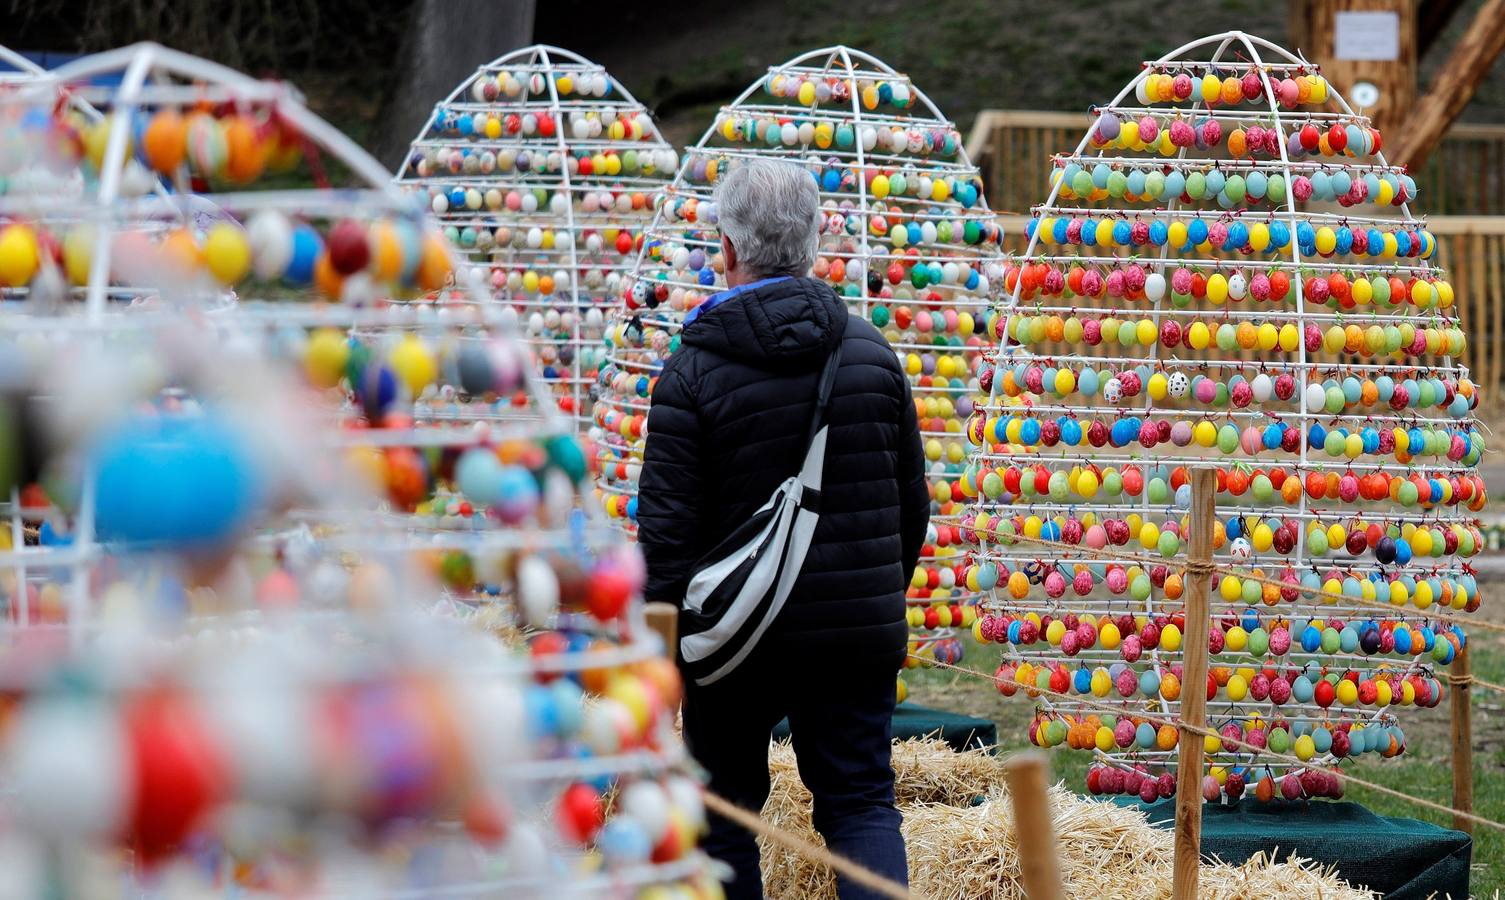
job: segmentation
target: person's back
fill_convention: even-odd
[[[829,424],[817,530],[789,599],[749,658],[729,676],[707,687],[688,684],[683,718],[689,747],[711,774],[711,789],[748,808],[759,809],[768,791],[766,750],[771,727],[788,715],[802,775],[815,798],[815,822],[833,849],[902,882],[906,873],[898,813],[893,807],[889,747],[895,673],[905,653],[904,590],[923,541],[930,506],[916,415],[907,382],[892,350],[873,326],[854,316],[826,283],[800,276],[813,262],[819,212],[814,179],[791,164],[752,162],[727,174],[718,197],[729,291],[712,298],[687,319],[679,348],[660,374],[652,396],[638,504],[639,539],[648,565],[647,597],[679,604],[702,557],[762,506],[780,483],[798,471],[815,402],[818,374],[839,341],[843,350],[825,421]],[[730,897],[761,897],[752,836],[718,819],[705,846],[738,872]],[[844,883],[842,897],[865,896]]]

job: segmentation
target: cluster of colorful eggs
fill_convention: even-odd
[[[1252,606],[1220,618],[1209,631],[1209,650],[1216,664],[1221,656],[1270,661],[1289,655],[1320,654],[1330,658],[1342,655],[1361,658],[1390,654],[1400,659],[1430,655],[1437,663],[1450,663],[1466,640],[1458,626],[1410,623],[1399,620],[1312,619],[1305,622],[1262,613]],[[976,620],[975,636],[982,642],[1008,643],[1026,649],[1036,645],[1061,648],[1063,655],[1074,657],[1100,648],[1128,663],[1138,662],[1143,654],[1158,649],[1172,654],[1182,649],[1184,617],[1180,612],[1151,618],[1143,613],[1039,615],[1032,612],[1017,618],[1005,615],[986,614]],[[1392,696],[1387,689],[1375,694],[1358,682],[1359,693],[1351,696],[1316,693],[1310,679],[1301,683],[1271,675],[1261,682],[1249,676],[1232,682],[1227,671],[1214,671],[1211,677],[1218,687],[1226,687],[1230,699],[1238,701],[1251,694],[1258,701],[1270,696],[1277,705],[1292,699],[1329,706],[1334,698],[1347,707],[1359,703],[1388,705]],[[1165,685],[1159,672],[1137,672],[1138,681],[1130,682],[1133,670],[1077,670],[1069,687],[1076,692],[1105,696],[1113,689],[1126,698],[1137,691],[1147,696],[1179,689],[1179,673],[1174,685]],[[1240,596],[1223,598],[1237,603]],[[1098,675],[1110,676],[1110,680],[1100,681]]]
[[[1237,64],[1224,63],[1203,67],[1180,63],[1171,65],[1152,64],[1147,74],[1134,85],[1135,96],[1142,104],[1199,102],[1209,108],[1247,104],[1267,109],[1272,98],[1284,109],[1296,109],[1305,104],[1322,104],[1328,100],[1330,87],[1324,76],[1316,72],[1292,71],[1290,67],[1264,67],[1254,64],[1244,64],[1241,71]]]
[[[1380,207],[1397,206],[1415,199],[1418,189],[1415,181],[1403,168],[1346,167],[1341,163],[1323,164],[1306,174],[1296,174],[1288,184],[1283,174],[1265,172],[1238,160],[1200,163],[1169,160],[1148,165],[1112,164],[1084,156],[1058,156],[1051,180],[1059,183],[1062,198],[1093,202],[1106,199],[1129,203],[1164,204],[1215,199],[1220,207],[1265,202],[1274,210],[1286,204],[1288,189],[1300,203],[1310,200],[1335,202],[1347,208],[1365,203]],[[1248,143],[1240,130],[1229,136],[1230,152],[1238,153]]]
[[[1215,219],[1210,222],[1195,213],[1185,216],[1166,214],[1132,218],[1124,214],[1111,214],[1095,219],[1088,216],[1063,216],[1030,222],[1044,246],[1074,246],[1095,248],[1105,253],[1121,248],[1167,247],[1185,252],[1209,254],[1213,252],[1280,255],[1294,244],[1306,258],[1342,256],[1367,257],[1375,259],[1431,258],[1436,249],[1436,238],[1424,228],[1331,226],[1320,221],[1300,219],[1290,222],[1272,218],[1269,222]],[[1233,175],[1230,181],[1237,179],[1237,203],[1244,198],[1243,178]]]
[[[535,350],[540,375],[552,388],[562,411],[585,421],[600,360],[604,314],[623,292],[622,272],[637,259],[646,225],[680,159],[663,139],[648,113],[599,66],[556,48],[528,47],[483,66],[447,100],[438,105],[423,133],[415,140],[398,180],[423,196],[453,244],[474,261],[489,267],[493,296],[514,308],[527,321],[526,337]]]
[[[312,221],[297,221],[280,212],[268,210],[253,214],[244,225],[222,219],[201,234],[189,227],[122,231],[111,238],[111,280],[118,284],[206,284],[230,289],[253,277],[259,282],[298,288],[315,287],[329,299],[360,303],[375,299],[378,286],[391,294],[439,290],[451,276],[450,258],[441,235],[416,220],[394,219],[367,225],[348,218],[328,224],[324,232]],[[79,225],[58,234],[41,224],[16,222],[0,228],[0,286],[11,288],[29,287],[39,296],[62,295],[67,289],[88,284],[99,239],[93,226]]]
[[[1228,50],[1268,62],[1148,62],[1130,87],[1142,105],[1100,107],[1078,151],[1054,158],[1048,200],[1033,211],[1026,252],[1005,273],[1003,287],[1014,308],[991,325],[1000,350],[977,374],[990,396],[966,421],[974,455],[955,486],[969,506],[953,523],[957,540],[975,546],[957,574],[989,589],[974,635],[1007,646],[1000,689],[1045,688],[1068,698],[1039,695],[1041,743],[1095,748],[1114,759],[1099,775],[1157,795],[1174,763],[1157,744],[1153,715],[1180,694],[1181,608],[1187,577],[1179,560],[1191,532],[1191,467],[1216,469],[1214,563],[1236,567],[1213,574],[1212,718],[1224,721],[1281,715],[1304,724],[1303,762],[1331,763],[1334,730],[1378,732],[1375,722],[1399,705],[1432,703],[1442,693],[1430,667],[1452,661],[1463,635],[1427,617],[1478,608],[1478,584],[1467,562],[1486,544],[1473,515],[1486,502],[1477,467],[1485,448],[1453,286],[1435,265],[1437,240],[1409,210],[1416,183],[1381,157],[1382,138],[1307,63],[1242,34]],[[1315,768],[1284,776],[1303,796],[1328,794]],[[1083,725],[1091,699],[1123,707],[1116,723]],[[1230,796],[1228,759],[1215,760],[1214,796]],[[1366,207],[1363,217],[1313,211],[1316,202]],[[1374,749],[1403,748],[1399,734]]]
[[[1315,799],[1341,799],[1344,795],[1343,780],[1331,771],[1319,768],[1295,769],[1282,774],[1270,767],[1214,765],[1202,781],[1202,796],[1209,802],[1215,802],[1223,796],[1235,801],[1248,794],[1260,801]],[[1146,803],[1175,796],[1176,786],[1174,774],[1163,772],[1157,776],[1144,766],[1097,765],[1089,768],[1086,783],[1089,792],[1096,795],[1118,795],[1136,796]]]
[[[1021,345],[1083,344],[1090,347],[1118,345],[1127,351],[1146,346],[1201,351],[1215,346],[1222,351],[1296,352],[1304,348],[1308,355],[1323,353],[1336,357],[1345,355],[1374,357],[1393,354],[1397,362],[1424,356],[1459,357],[1467,350],[1466,334],[1452,322],[1444,322],[1445,327],[1385,324],[1383,317],[1374,317],[1367,326],[1351,321],[1346,325],[1335,322],[1325,328],[1312,321],[1299,329],[1293,321],[1278,324],[1267,317],[1257,324],[1247,318],[1236,323],[1214,316],[1176,318],[1164,317],[1158,327],[1153,319],[1111,315],[1049,315],[1009,317],[1004,326],[1004,334]],[[1287,391],[1294,395],[1294,377],[1288,375]],[[1276,369],[1280,361],[1266,360]],[[1024,369],[1027,374],[1039,366]]]
[[[80,113],[64,110],[47,125],[50,139],[45,152],[57,165],[87,163],[89,172],[97,177],[104,171],[110,135],[118,125],[125,129],[124,160],[133,160],[159,176],[172,180],[184,170],[201,185],[250,185],[265,174],[290,171],[303,161],[304,138],[279,115],[274,105],[261,108],[230,104],[184,110],[170,104],[153,112],[135,111],[128,116],[109,114],[90,122]]]
[[[1404,279],[1383,271],[1369,270],[1370,274],[1341,272],[1298,274],[1296,284],[1282,269],[1256,270],[1251,277],[1232,265],[1226,275],[1220,266],[1209,274],[1198,267],[1179,266],[1171,271],[1170,279],[1135,262],[1111,267],[1090,263],[1061,266],[1039,262],[1007,269],[1005,276],[1005,289],[1031,301],[1042,298],[1099,299],[1110,297],[1117,300],[1158,304],[1169,292],[1170,308],[1166,313],[1173,315],[1199,301],[1221,310],[1223,315],[1238,314],[1243,300],[1274,304],[1299,299],[1317,309],[1325,307],[1341,314],[1364,308],[1377,317],[1384,313],[1406,314],[1408,306],[1427,311],[1451,309],[1456,298],[1452,285],[1432,272]],[[1059,309],[1042,305],[1040,312],[1076,312],[1075,308]]]
[[[1160,441],[1217,448],[1224,453],[1258,453],[1260,449],[1295,451],[1301,445],[1302,429],[1281,421],[1241,428],[1229,421],[1220,426],[1210,419],[1177,419],[1175,407],[1209,407],[1213,410],[1266,410],[1271,419],[1283,414],[1333,417],[1332,429],[1313,423],[1304,433],[1309,445],[1340,457],[1349,438],[1357,439],[1352,455],[1397,452],[1399,457],[1444,453],[1457,462],[1485,446],[1482,437],[1466,426],[1447,427],[1386,415],[1378,419],[1400,422],[1394,429],[1374,428],[1377,412],[1435,411],[1445,413],[1449,420],[1467,420],[1477,405],[1478,391],[1468,379],[1426,377],[1432,370],[1393,369],[1377,378],[1349,375],[1310,380],[1298,396],[1296,377],[1289,372],[1230,375],[1226,380],[1179,370],[1155,371],[1149,363],[1123,370],[1061,367],[1048,363],[1021,363],[1000,378],[999,395],[1012,398],[1030,394],[1034,408],[1002,420],[974,414],[965,426],[974,439],[1004,439],[1021,444],[1121,446],[1140,438],[1148,449]],[[1110,429],[1105,419],[1088,418],[1043,420],[1035,416],[1051,410],[1050,399],[1095,398],[1121,412],[1149,401],[1149,413],[1160,412],[1168,418],[1117,418]],[[1364,428],[1338,427],[1338,420],[1364,419]],[[1397,431],[1411,439],[1392,441]],[[1431,335],[1442,346],[1441,332]]]
[[[1260,114],[1251,113],[1241,119],[1236,113],[1233,118],[1245,126],[1226,131],[1217,116],[1194,112],[1170,114],[1151,112],[1136,118],[1118,108],[1101,109],[1090,134],[1089,147],[1100,151],[1117,150],[1158,154],[1167,158],[1176,156],[1190,147],[1203,151],[1224,149],[1233,160],[1262,156],[1279,160],[1283,149],[1291,160],[1308,157],[1363,159],[1380,152],[1382,145],[1381,133],[1358,116],[1307,122],[1298,126],[1283,122],[1280,128],[1261,128],[1253,122]],[[1288,135],[1282,144],[1281,133]]]

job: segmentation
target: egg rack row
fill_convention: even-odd
[[[1277,256],[1295,245],[1307,259],[1347,257],[1357,262],[1363,260],[1430,259],[1436,252],[1436,237],[1422,223],[1408,218],[1374,218],[1309,212],[1293,215],[1282,212],[1270,212],[1264,221],[1239,209],[1238,214],[1208,219],[1196,210],[1158,210],[1114,211],[1105,216],[1099,208],[1048,207],[1051,216],[1032,219],[1030,223],[1044,246],[1098,248],[1107,251],[1120,249],[1163,248],[1168,253],[1208,255],[1214,253]],[[1233,176],[1235,182],[1242,200],[1243,177]]]
[[[1433,369],[1432,361],[1448,364],[1468,351],[1467,338],[1456,320],[1448,317],[1398,318],[1368,313],[1352,313],[1321,317],[1271,311],[1262,316],[1232,317],[1224,311],[1165,311],[1135,319],[1131,309],[1102,314],[1071,308],[1065,316],[1041,308],[1035,316],[1028,307],[1010,316],[1003,325],[1003,334],[1049,364],[1057,357],[1080,357],[1080,348],[1104,348],[1091,353],[1098,360],[1116,348],[1126,352],[1142,348],[1160,348],[1168,355],[1167,363],[1199,364],[1204,357],[1195,356],[1209,350],[1207,364],[1232,362],[1223,354],[1248,352],[1247,364],[1257,352],[1260,368],[1288,369],[1302,360],[1284,360],[1272,354],[1306,352],[1306,362],[1316,368],[1326,364],[1335,367],[1354,359],[1379,360],[1379,366],[1369,365],[1358,371],[1393,370],[1409,362],[1419,368]]]
[[[1292,614],[1249,606],[1239,609],[1240,598],[1222,598],[1227,605],[1214,615],[1208,638],[1210,663],[1220,665],[1324,662],[1334,666],[1400,665],[1421,664],[1424,656],[1443,666],[1453,661],[1465,641],[1461,628],[1417,614],[1375,618],[1376,609],[1334,616],[1330,604],[1301,606],[1308,613]],[[1182,649],[1184,617],[1179,611],[1151,620],[1140,604],[1122,604],[1095,614],[1082,603],[1035,613],[1022,599],[1019,605],[977,616],[975,634],[981,643],[1007,643],[1022,653],[1055,654],[1089,663],[1121,661],[1132,665],[1158,649],[1172,654]],[[1278,683],[1273,677],[1261,686],[1247,678],[1227,685],[1229,698],[1237,703],[1250,694],[1256,700],[1316,702],[1325,709],[1337,699],[1340,705],[1410,703],[1410,698],[1388,692],[1315,696],[1311,681]],[[1139,694],[1153,698],[1162,676],[1140,683]],[[1103,697],[1117,682],[1094,683],[1090,693]],[[1078,694],[1088,693],[1083,676],[1071,687]],[[1126,685],[1118,693],[1127,698],[1135,692]],[[1303,618],[1313,610],[1322,614],[1315,618]],[[1141,606],[1138,613],[1127,611],[1133,606]]]
[[[542,378],[565,413],[583,421],[591,404],[590,387],[598,367],[601,314],[621,294],[620,273],[630,265],[662,189],[679,163],[678,154],[663,140],[646,109],[599,66],[560,48],[539,45],[518,50],[482,67],[435,108],[413,145],[397,180],[425,202],[439,220],[448,238],[475,263],[489,268],[493,296],[512,305],[529,322],[526,335],[537,356]]]
[[[1375,165],[1386,165],[1378,156],[1383,144],[1382,136],[1366,117],[1351,113],[1306,113],[1284,117],[1273,117],[1268,113],[1241,112],[1231,113],[1182,108],[1171,110],[1124,106],[1112,106],[1095,109],[1097,117],[1089,132],[1087,147],[1101,152],[1126,151],[1146,154],[1144,158],[1184,156],[1187,150],[1210,151],[1220,148],[1234,160],[1262,155],[1283,161],[1375,160]]]
[[[1347,208],[1369,205],[1381,208],[1400,205],[1416,198],[1418,187],[1404,167],[1346,162],[1283,162],[1277,159],[1242,158],[1244,149],[1255,139],[1253,126],[1248,133],[1235,129],[1228,138],[1232,159],[1199,158],[1182,155],[1157,160],[1134,157],[1056,153],[1049,183],[1061,182],[1060,199],[1096,202],[1107,200],[1165,206],[1196,201],[1216,201],[1225,211],[1244,203],[1268,202],[1270,209],[1262,213],[1245,206],[1239,216],[1249,221],[1273,221],[1290,194],[1299,202],[1332,202]],[[1269,139],[1278,140],[1278,132],[1260,130],[1258,138],[1271,153]],[[1163,209],[1138,211],[1126,209],[1123,214],[1144,213],[1157,216],[1167,214]],[[1318,214],[1322,220],[1332,214]]]

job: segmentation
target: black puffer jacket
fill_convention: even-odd
[[[653,391],[638,499],[639,541],[648,564],[647,598],[680,603],[697,561],[761,506],[782,481],[797,472],[814,403],[817,376],[836,340],[843,339],[843,356],[830,403],[821,518],[801,575],[767,639],[792,650],[808,646],[844,653],[893,652],[906,641],[904,592],[924,538],[930,508],[922,447],[909,385],[890,346],[869,322],[852,316],[828,284],[810,278],[790,278],[756,285],[706,311],[684,327],[681,346],[665,366]]]

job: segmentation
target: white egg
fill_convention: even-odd
[[[558,610],[560,595],[560,588],[557,576],[552,566],[541,557],[530,555],[519,561],[516,579],[517,600],[519,616],[524,623],[535,628],[544,628]]]
[[[293,257],[293,227],[285,215],[274,210],[262,210],[254,214],[247,223],[247,234],[253,257],[253,266],[258,278],[271,279],[280,276]],[[448,210],[448,203],[441,193],[435,197],[434,204],[435,213]],[[439,208],[442,200],[443,209]]]
[[[115,834],[123,822],[130,793],[124,763],[129,754],[121,723],[105,706],[80,700],[59,699],[38,701],[24,708],[9,737],[9,803],[19,821],[33,834],[50,839],[106,838]]]

